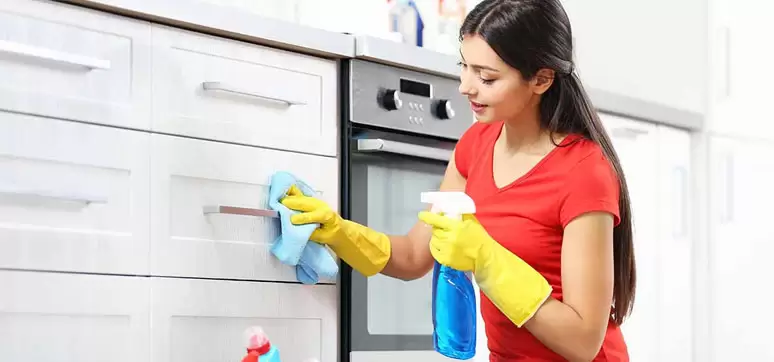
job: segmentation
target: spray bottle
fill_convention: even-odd
[[[261,327],[249,327],[245,332],[245,336],[247,340],[246,346],[247,354],[242,360],[242,362],[280,362],[279,350],[274,346],[272,346],[267,336]]]
[[[476,307],[476,295],[471,278],[465,273],[440,264],[435,262],[433,272],[432,308],[434,329],[433,336],[435,350],[446,357],[463,360],[471,359],[475,355],[477,314]],[[421,202],[432,204],[431,213],[442,213],[447,217],[458,220],[462,220],[462,215],[475,213],[475,204],[469,196],[462,192],[426,192],[421,194]]]

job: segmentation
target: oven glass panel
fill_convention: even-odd
[[[428,273],[425,277],[411,281],[398,280],[380,274],[367,279],[353,271],[352,288],[352,349],[364,351],[387,351],[432,350],[431,287],[432,273]],[[429,206],[420,203],[420,192],[438,190],[443,177],[446,165],[442,162],[417,158],[384,154],[354,154],[352,160],[352,220],[388,234],[405,235],[417,221],[417,213]]]

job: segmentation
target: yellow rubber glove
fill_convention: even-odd
[[[296,225],[301,224],[317,223],[321,225],[311,234],[311,240],[322,244],[326,244],[343,260],[364,276],[372,276],[378,273],[384,268],[391,256],[391,246],[388,236],[362,225],[342,218],[323,201],[313,197],[305,196],[296,186],[292,186],[285,197],[280,202],[287,207],[302,213],[291,216],[291,222]]]
[[[430,249],[435,260],[439,263],[460,271],[473,271],[475,279],[480,288],[488,297],[516,326],[520,327],[533,316],[550,295],[553,290],[545,278],[523,260],[502,246],[490,236],[474,216],[465,214],[461,221],[430,212],[424,211],[419,213],[419,218],[433,227]]]

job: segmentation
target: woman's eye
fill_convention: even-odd
[[[482,83],[486,85],[490,85],[496,80],[494,79],[487,79],[481,78]]]

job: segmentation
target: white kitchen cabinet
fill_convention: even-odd
[[[693,341],[692,318],[693,289],[692,285],[693,253],[690,213],[691,155],[691,136],[689,132],[665,126],[636,121],[602,113],[602,118],[621,160],[630,194],[634,227],[634,243],[637,277],[637,283],[634,310],[622,328],[632,361],[656,361],[675,362],[690,361]]]
[[[659,233],[658,206],[658,170],[658,129],[656,125],[631,120],[611,115],[602,114],[603,122],[610,135],[621,162],[628,186],[631,203],[634,233],[634,246],[637,275],[636,298],[633,313],[621,328],[627,343],[632,362],[657,361],[659,326],[660,271],[659,266],[660,252],[658,242]]]
[[[774,59],[774,43],[768,39],[774,32],[774,24],[771,20],[774,15],[774,3],[765,1],[745,0],[732,2],[728,0],[709,1],[712,6],[711,17],[711,56],[712,72],[710,77],[711,103],[712,114],[709,120],[710,130],[717,134],[753,137],[774,140],[774,117],[771,111],[771,84],[774,84],[774,72],[767,71],[764,59]]]
[[[150,321],[149,310],[150,292],[147,278],[133,277],[13,271],[0,271],[0,361],[17,362],[27,361],[130,362],[141,362],[150,360]]]
[[[692,210],[693,200],[691,192],[692,177],[691,156],[691,134],[687,131],[661,125],[658,129],[658,182],[656,186],[658,194],[658,236],[655,242],[659,249],[657,261],[659,293],[658,303],[658,315],[659,319],[657,353],[653,360],[663,362],[683,362],[692,360],[693,328],[693,306],[695,301],[693,284],[694,240],[692,229]]]
[[[562,0],[571,22],[575,45],[576,66],[586,87],[622,95],[686,111],[705,113],[706,104],[707,52],[707,2],[703,0],[680,0],[631,1],[609,0]]]
[[[152,130],[156,132],[328,156],[337,156],[338,112],[337,94],[338,84],[336,61],[318,58],[162,26],[153,26],[153,113]]]
[[[296,282],[295,267],[282,264],[270,251],[271,245],[279,233],[279,219],[264,216],[212,211],[220,206],[249,209],[268,209],[269,188],[272,175],[280,170],[290,172],[317,190],[320,198],[336,209],[338,204],[338,162],[335,158],[287,152],[172,136],[153,134],[151,138],[151,261],[152,275]]]
[[[10,113],[0,112],[0,268],[142,275],[148,273],[149,229],[149,158],[150,136],[142,132]]]
[[[150,124],[151,71],[150,24],[49,1],[5,0],[0,2],[0,85],[0,110],[139,129],[148,129]]]
[[[712,137],[710,144],[711,171],[709,199],[710,211],[710,277],[711,297],[709,301],[711,313],[710,320],[711,344],[705,347],[711,349],[712,361],[719,362],[734,360],[745,361],[762,361],[774,360],[774,346],[771,342],[770,326],[774,323],[774,311],[758,301],[754,293],[769,286],[771,274],[771,256],[774,251],[774,230],[770,227],[771,221],[770,205],[774,204],[774,157],[774,144],[755,141],[722,137]]]
[[[253,325],[262,327],[273,345],[279,349],[282,361],[304,361],[312,358],[322,362],[336,362],[338,353],[338,287],[331,285],[305,285],[297,284],[154,278],[151,285],[152,297],[152,362],[189,362],[240,361],[245,354],[245,330]]]

